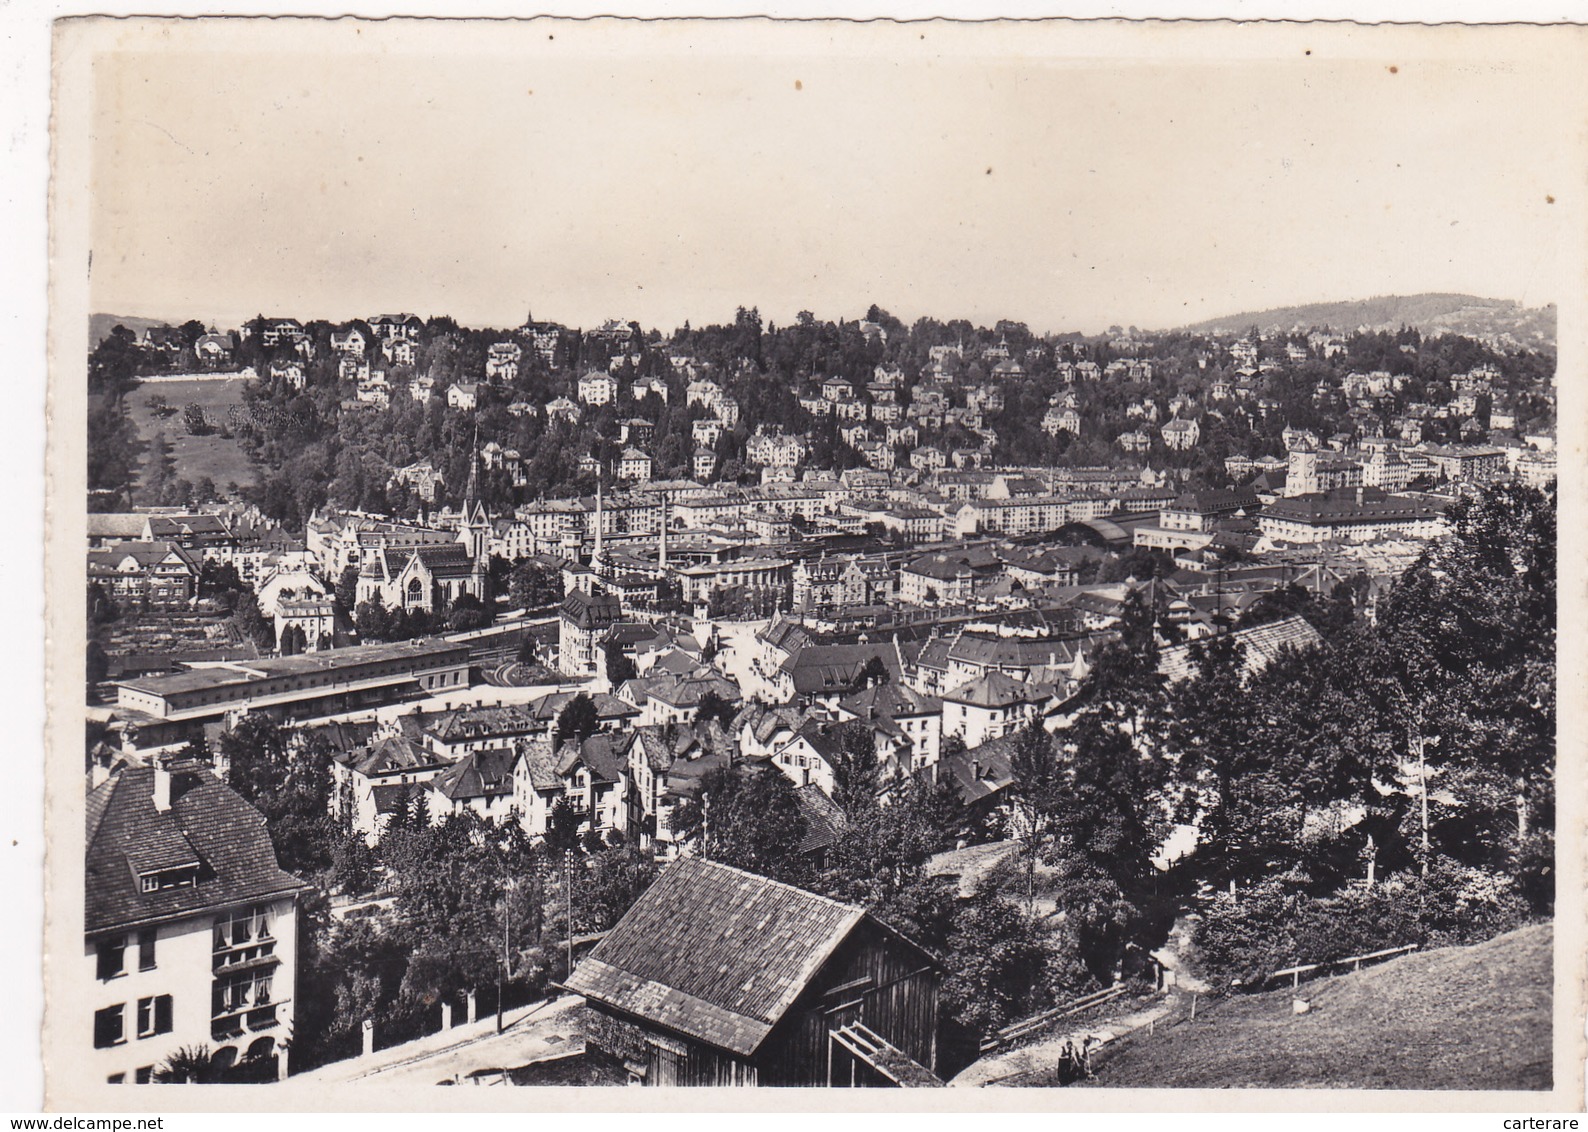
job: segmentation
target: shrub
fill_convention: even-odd
[[[1371,888],[1358,881],[1322,896],[1307,895],[1307,879],[1297,873],[1265,881],[1233,894],[1222,892],[1206,901],[1195,937],[1207,974],[1214,982],[1256,989],[1273,971],[1292,966],[1325,962],[1408,944],[1440,946],[1476,943],[1526,923],[1533,909],[1509,876],[1436,857],[1426,877],[1414,872],[1395,873]]]

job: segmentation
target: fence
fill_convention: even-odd
[[[1039,1032],[1053,1022],[1109,1002],[1125,993],[1125,986],[1117,983],[1107,989],[1084,996],[1067,1004],[1038,1014],[997,1031],[980,1042],[980,1053],[986,1054]]]
[[[1418,948],[1419,944],[1410,944],[1343,958],[1287,968],[1270,973],[1263,982],[1265,986],[1270,982],[1288,976],[1292,978],[1293,987],[1298,987],[1302,976],[1333,967],[1351,964],[1351,971],[1359,970],[1362,963],[1385,959],[1408,953]]]

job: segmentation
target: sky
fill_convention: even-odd
[[[1304,38],[1249,38],[1214,50],[1178,30],[1120,38],[1025,28],[997,40],[988,29],[773,26],[758,30],[630,25],[615,30],[535,21],[484,25],[186,21],[94,59],[90,300],[95,311],[232,325],[256,314],[338,320],[401,311],[505,328],[533,316],[578,327],[634,318],[648,328],[730,321],[741,304],[780,324],[807,309],[824,318],[859,318],[873,302],[901,318],[1020,319],[1039,332],[1167,327],[1272,305],[1454,290],[1539,305],[1558,299],[1562,215],[1549,198],[1582,191],[1581,175],[1547,108],[1573,73],[1476,34],[1461,47],[1317,27]]]

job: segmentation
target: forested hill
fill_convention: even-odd
[[[1244,331],[1253,326],[1289,328],[1328,327],[1339,331],[1391,329],[1409,325],[1424,333],[1446,331],[1478,337],[1509,335],[1518,346],[1554,349],[1556,330],[1556,311],[1554,305],[1530,309],[1510,300],[1489,299],[1459,294],[1427,293],[1407,296],[1382,296],[1368,299],[1300,305],[1232,315],[1206,321],[1184,328],[1193,332]]]

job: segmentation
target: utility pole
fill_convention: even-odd
[[[709,860],[709,794],[702,791],[702,819],[701,842],[701,855],[703,860]]]
[[[568,976],[573,975],[573,946],[572,895],[572,856],[571,852],[565,852],[565,892],[567,927],[567,960]]]

